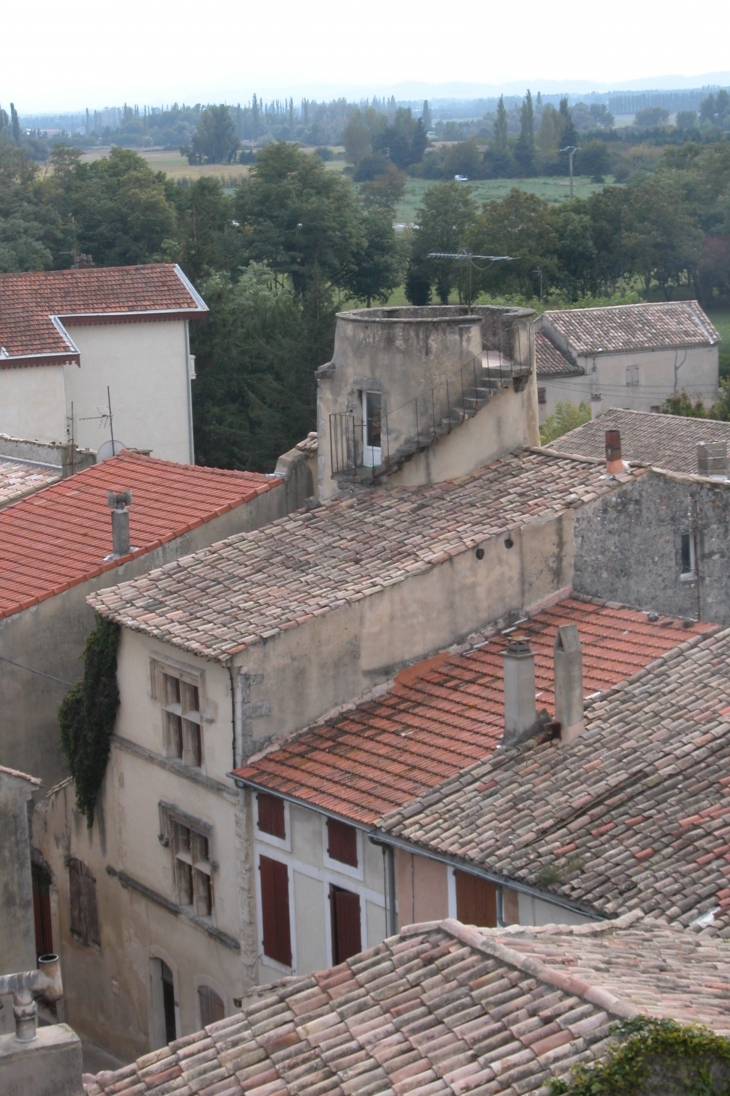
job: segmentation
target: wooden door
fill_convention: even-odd
[[[483,927],[497,927],[497,912],[496,885],[478,876],[455,870],[456,893],[457,903],[457,919],[463,923]]]
[[[362,950],[360,919],[360,897],[356,894],[332,885],[330,889],[330,901],[331,907],[333,964],[336,965],[357,954]]]

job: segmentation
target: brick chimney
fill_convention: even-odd
[[[582,652],[579,634],[576,625],[563,625],[558,628],[554,649],[555,720],[560,723],[560,735],[563,742],[570,743],[574,741],[582,734],[584,727]]]
[[[609,475],[615,475],[625,472],[627,467],[622,459],[621,444],[621,439],[619,430],[606,430],[605,437],[606,461],[606,470]]]
[[[527,641],[523,640],[513,640],[503,653],[504,665],[504,686],[505,726],[503,740],[504,746],[515,746],[529,739],[539,729],[535,701],[535,683],[534,656]]]
[[[697,447],[697,455],[698,475],[721,479],[727,479],[728,463],[727,442],[698,442]]]
[[[111,517],[113,549],[112,558],[117,558],[129,554],[131,549],[130,544],[129,512],[125,507],[131,504],[132,498],[131,489],[123,492],[108,491],[107,496],[108,504],[112,511]]]

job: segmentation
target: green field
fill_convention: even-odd
[[[730,309],[712,309],[708,308],[707,313],[722,339],[719,351],[721,377],[725,378],[730,377]]]
[[[470,190],[474,199],[480,204],[486,201],[503,198],[514,188],[534,194],[553,203],[569,200],[569,180],[559,177],[538,177],[531,179],[507,179],[481,180],[460,184]],[[415,212],[422,200],[424,192],[435,183],[431,180],[409,179],[406,185],[404,195],[396,207],[396,222],[413,223],[415,219]],[[574,193],[576,197],[585,198],[600,190],[613,180],[608,179],[606,184],[592,183],[588,177],[580,177],[574,180]]]
[[[153,148],[151,149],[134,149],[148,164],[152,170],[165,172],[174,181],[185,178],[192,180],[205,176],[212,176],[224,180],[229,188],[234,186],[248,175],[249,166],[237,164],[216,164],[190,165],[185,157],[176,150]],[[83,162],[90,162],[108,156],[110,149],[106,147],[89,150],[83,154]],[[324,164],[329,171],[342,172],[345,166],[344,160],[332,160]]]

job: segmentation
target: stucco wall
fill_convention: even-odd
[[[60,365],[49,365],[18,368],[0,368],[0,432],[46,443],[66,441],[67,435],[66,405],[64,381],[64,367]],[[78,368],[69,365],[67,369]]]
[[[186,320],[88,326],[67,324],[66,329],[81,352],[81,366],[65,366],[65,414],[70,416],[72,400],[74,405],[74,427],[77,444],[95,449],[110,437],[108,424],[103,426],[97,421],[84,421],[107,408],[107,385],[110,389],[114,423],[114,433],[126,446],[152,450],[154,456],[193,464],[192,428]]]
[[[730,531],[730,485],[689,476],[651,472],[632,485],[625,487],[576,514],[576,549],[574,587],[580,592],[671,615],[730,624],[730,586],[728,579]],[[681,535],[696,530],[699,561],[700,584],[681,580]]]
[[[395,863],[398,927],[402,929],[406,925],[435,920],[443,919],[450,916],[448,875],[451,870],[446,864],[400,849],[395,849]]]
[[[21,777],[0,771],[0,975],[36,969],[36,961],[28,816],[28,802],[34,786]],[[12,995],[0,996],[0,1036],[15,1031],[12,1008]]]
[[[285,514],[301,501],[284,485],[279,485],[242,505],[151,551],[12,616],[0,620],[0,655],[26,666],[71,683],[81,675],[82,667],[79,661],[86,637],[94,625],[94,615],[85,598],[94,591],[132,578],[237,532],[257,528]],[[46,790],[67,774],[58,743],[57,708],[69,686],[3,663],[0,675],[0,709],[4,713],[0,725],[0,763],[40,776]]]

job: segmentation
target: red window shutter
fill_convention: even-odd
[[[457,907],[457,919],[464,924],[471,924],[482,927],[496,927],[497,923],[496,885],[487,880],[471,874],[456,870],[455,874]]]
[[[261,855],[260,862],[263,931],[263,951],[266,956],[289,967],[292,963],[288,876],[288,870],[286,865]]]
[[[327,821],[328,839],[328,854],[330,858],[354,867],[358,867],[357,850],[357,832],[355,828],[330,817]]]
[[[260,831],[281,839],[286,839],[284,801],[278,797],[263,793],[258,793],[257,797],[258,807],[258,827]]]
[[[330,893],[332,932],[333,964],[336,965],[357,954],[362,950],[360,922],[360,899],[359,895],[337,887],[331,886]]]

